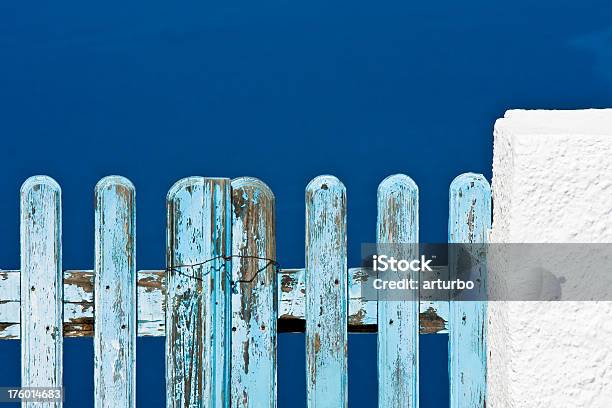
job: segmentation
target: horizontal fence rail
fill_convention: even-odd
[[[165,270],[136,270],[136,190],[129,180],[115,175],[102,179],[95,188],[95,270],[62,270],[61,213],[61,189],[55,181],[43,175],[28,179],[21,188],[21,261],[20,270],[0,270],[0,339],[21,339],[22,365],[22,386],[53,387],[62,385],[63,337],[94,336],[94,405],[102,407],[134,407],[136,391],[136,336],[165,336],[166,407],[277,407],[277,332],[306,332],[306,404],[311,407],[348,407],[348,332],[377,332],[378,390],[379,407],[419,407],[419,334],[449,333],[449,374],[452,408],[486,407],[486,304],[482,302],[453,302],[413,295],[410,299],[378,302],[364,295],[373,278],[366,268],[347,268],[347,192],[341,181],[332,176],[318,176],[306,188],[306,226],[305,269],[279,269],[276,250],[274,193],[262,182],[249,176],[236,179],[191,177],[179,180],[167,195],[167,264]],[[416,256],[418,249],[418,186],[407,175],[391,175],[378,188],[377,245],[406,244],[397,257]],[[491,223],[491,194],[489,185],[482,175],[467,173],[456,178],[450,186],[449,242],[485,243]],[[446,280],[456,274],[452,253],[447,267],[434,267],[426,278]],[[476,270],[482,290],[486,290],[486,259],[480,256]],[[33,407],[62,407],[62,402],[24,403]]]
[[[67,270],[63,272],[64,303],[63,328],[65,337],[84,337],[93,336],[94,328],[94,274],[92,270]],[[165,336],[165,270],[142,270],[137,272],[137,336]],[[284,269],[276,276],[277,288],[278,332],[305,332],[305,269]],[[377,302],[363,299],[361,287],[369,276],[364,268],[349,268],[348,273],[348,332],[377,332]],[[0,339],[20,339],[20,272],[16,270],[0,270]],[[420,305],[420,334],[447,334],[448,302],[421,300]],[[435,276],[444,276],[448,274],[447,268],[433,267]]]

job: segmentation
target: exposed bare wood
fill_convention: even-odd
[[[21,239],[21,266],[20,283],[21,305],[21,387],[61,387],[63,379],[63,349],[62,306],[63,292],[62,277],[61,211],[61,189],[54,180],[46,176],[34,176],[25,181],[21,189],[20,223]],[[62,408],[62,402],[51,401],[41,402],[26,401],[22,403],[22,408]]]
[[[419,329],[418,325],[419,315],[418,293],[409,292],[407,299],[400,301],[381,301],[378,305],[378,319],[380,323],[378,333],[378,407],[383,408],[417,408],[419,399],[419,372],[418,368],[419,354]],[[418,187],[410,177],[400,174],[388,177],[380,183],[378,190],[377,242],[380,250],[399,259],[412,259],[418,252],[418,232],[419,228],[418,215]],[[401,279],[402,272],[387,272],[395,279]],[[419,274],[412,271],[410,278],[419,281]]]
[[[232,254],[237,255],[232,260],[232,279],[235,283],[232,295],[232,326],[231,407],[244,408],[276,407],[277,308],[276,267],[270,260],[276,259],[274,195],[270,189],[260,180],[248,176],[232,180]]]
[[[93,335],[93,270],[66,270],[64,274],[64,337],[84,337]],[[140,270],[138,274],[137,288],[138,328],[138,336],[163,336],[165,329],[164,313],[165,309],[165,270]],[[277,277],[278,303],[278,332],[304,332],[304,269],[283,269]],[[366,272],[361,268],[350,268],[349,273],[349,304],[348,331],[356,333],[372,333],[377,331],[377,307],[376,302],[364,300],[361,296],[361,283]],[[19,270],[0,270],[0,339],[19,339]],[[435,334],[447,332],[448,308],[441,302],[421,301],[420,322],[420,334]],[[440,273],[447,272],[446,268],[434,268],[434,273],[439,269]]]
[[[96,408],[134,408],[136,404],[136,283],[136,222],[135,189],[130,180],[117,176],[110,176],[101,180],[95,187],[95,257],[94,296],[96,304],[94,342],[94,402]],[[74,277],[76,296],[81,295],[85,282]],[[71,303],[77,308],[85,306],[79,303]]]
[[[192,407],[196,408],[213,407],[229,407],[229,375],[231,347],[229,333],[231,320],[230,311],[230,285],[227,262],[221,258],[231,252],[231,214],[230,179],[191,177],[178,181],[170,190],[167,197],[167,263],[169,267],[166,276],[167,287],[166,328],[166,408]],[[212,260],[203,265],[202,260]]]

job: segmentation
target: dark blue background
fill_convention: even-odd
[[[190,175],[259,177],[270,185],[277,197],[278,255],[283,266],[304,266],[304,189],[310,178],[325,173],[335,174],[346,184],[348,197],[349,265],[358,264],[360,243],[374,241],[377,184],[386,176],[398,172],[409,174],[420,187],[421,241],[437,242],[446,240],[447,186],[455,175],[469,170],[491,176],[492,124],[507,108],[565,108],[612,106],[612,6],[608,0],[587,2],[548,0],[414,2],[402,0],[365,1],[361,0],[257,1],[236,0],[227,2],[185,1],[149,1],[138,4],[110,1],[99,3],[76,1],[48,4],[3,1],[0,5],[0,133],[1,137],[0,268],[19,267],[18,189],[27,176],[44,173],[57,179],[63,188],[64,268],[91,268],[93,263],[93,187],[99,178],[113,173],[129,177],[137,187],[139,268],[161,268],[164,264],[165,192],[179,178]],[[352,408],[376,406],[376,335],[350,335],[349,397]],[[92,339],[65,339],[65,376],[67,407],[93,407]],[[446,336],[421,336],[421,407],[438,407],[447,405]],[[299,333],[279,337],[279,407],[304,407],[304,338]],[[163,338],[138,340],[138,406],[163,407]],[[0,385],[19,384],[19,342],[0,341]]]

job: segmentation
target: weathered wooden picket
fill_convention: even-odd
[[[368,301],[360,290],[368,275],[362,268],[347,269],[346,246],[346,189],[335,176],[318,176],[306,187],[306,230],[305,269],[277,269],[276,258],[274,195],[262,181],[247,177],[235,179],[192,177],[177,181],[167,195],[167,269],[136,271],[136,203],[134,186],[125,178],[114,176],[102,179],[95,188],[95,270],[63,271],[61,244],[61,189],[50,177],[38,176],[28,179],[21,188],[21,270],[0,270],[0,339],[21,338],[23,387],[61,386],[63,336],[94,336],[96,407],[135,407],[136,336],[166,336],[166,407],[276,407],[276,348],[278,332],[305,331],[307,356],[307,399],[309,407],[348,407],[347,345],[349,332],[378,332],[378,385],[379,407],[419,407],[419,334],[449,333],[449,368],[452,408],[486,407],[486,303],[417,299],[394,302]],[[418,244],[418,187],[408,176],[396,174],[385,179],[378,188],[377,242],[384,243]],[[449,242],[485,242],[491,222],[491,194],[488,182],[480,175],[469,173],[457,177],[450,186]],[[478,270],[481,291],[486,289],[485,262]],[[61,406],[61,403],[25,403],[29,406]]]

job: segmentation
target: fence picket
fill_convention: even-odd
[[[322,407],[339,408],[348,406],[347,369],[347,281],[346,236],[346,191],[344,185],[334,176],[319,176],[312,180],[306,188],[306,271],[305,275],[306,307],[307,399],[308,407]]]
[[[63,300],[61,234],[61,189],[53,179],[45,176],[34,176],[25,181],[20,191],[21,218],[20,222],[21,236],[21,341],[21,387],[62,387],[63,307]],[[62,402],[24,402],[21,406],[31,408],[41,408],[62,407]]]
[[[246,258],[235,257],[232,262],[232,279],[234,283],[234,290],[232,294],[232,374],[232,407],[276,407],[276,365],[277,317],[276,266],[270,261],[276,258],[274,196],[271,190],[260,180],[248,176],[232,180],[232,254]]]
[[[378,356],[379,408],[401,407],[418,407],[418,345],[419,323],[419,302],[418,291],[416,291],[413,298],[402,301],[378,301]],[[418,187],[410,177],[399,174],[388,177],[379,184],[378,193],[377,244],[407,244],[388,246],[380,249],[385,253],[399,251],[395,259],[412,259],[418,256]],[[418,280],[418,272],[412,272],[410,278]]]
[[[486,408],[486,328],[487,322],[486,301],[451,301],[449,319],[449,367],[451,408]],[[481,174],[465,173],[455,178],[451,184],[449,198],[449,243],[486,243],[488,232],[491,226],[491,189],[486,179]],[[476,283],[475,290],[486,291],[486,265],[485,252],[470,247],[476,263],[472,268],[472,280]],[[454,279],[456,275],[454,258],[451,254],[449,258],[450,280]]]
[[[231,220],[230,179],[191,177],[179,181],[170,189],[167,199],[168,214],[167,237],[167,256],[166,347],[166,379],[167,407],[228,407],[230,402],[229,393],[230,321],[230,263],[224,259],[231,247]]]
[[[135,407],[136,385],[136,302],[135,227],[135,190],[131,182],[123,177],[111,176],[103,179],[96,185],[95,192],[95,259],[94,290],[96,310],[94,316],[94,399],[96,407],[109,407],[126,408]]]
[[[85,270],[64,271],[64,337],[85,337],[93,335],[93,317],[95,313],[93,301],[93,272]],[[164,270],[138,270],[137,275],[137,298],[138,336],[165,336],[165,301],[166,283]],[[304,269],[283,268],[277,275],[278,332],[304,332],[305,322]],[[362,291],[364,283],[370,274],[362,268],[348,268],[349,300],[348,332],[377,332],[377,301],[364,298]],[[20,328],[19,320],[20,310],[19,290],[20,270],[0,270],[0,341],[10,339],[18,339]],[[420,334],[447,333],[448,311],[449,301],[424,300],[421,295]],[[434,276],[448,280],[448,268],[434,266]]]
[[[433,298],[419,303],[418,291],[407,301],[369,301],[362,294],[366,268],[346,269],[346,189],[334,176],[318,176],[306,186],[306,269],[276,271],[275,204],[273,192],[262,182],[249,176],[236,179],[192,177],[178,181],[167,195],[167,271],[135,271],[135,189],[127,179],[115,175],[102,179],[95,188],[96,271],[61,271],[61,189],[53,179],[45,176],[29,177],[20,190],[21,266],[19,271],[0,270],[0,338],[21,338],[21,371],[23,387],[61,387],[63,336],[94,336],[94,378],[95,406],[135,407],[135,352],[137,335],[166,335],[166,407],[201,407],[215,408],[277,406],[276,358],[278,322],[285,331],[306,330],[307,407],[348,407],[347,340],[350,326],[355,331],[378,331],[378,407],[419,407],[419,322],[423,333],[444,332],[448,314],[450,398],[450,408],[486,408],[486,301],[440,301]],[[449,243],[483,244],[470,247],[471,277],[480,293],[486,294],[486,244],[491,224],[491,186],[481,174],[465,173],[454,179],[449,188]],[[388,176],[378,187],[377,244],[405,244],[394,249],[401,258],[418,256],[418,186],[406,175]],[[462,271],[457,270],[458,252],[451,246],[448,269],[434,266],[433,276],[455,280]],[[23,407],[62,407],[62,402],[25,402]]]

